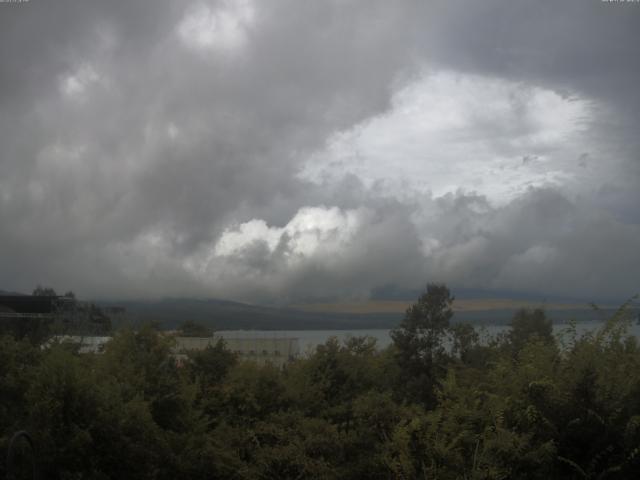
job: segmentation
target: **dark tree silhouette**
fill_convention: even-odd
[[[397,359],[404,373],[403,383],[411,396],[429,406],[434,405],[436,384],[444,370],[444,365],[446,354],[443,342],[449,328],[449,322],[453,315],[452,306],[454,299],[446,285],[430,283],[414,305],[407,309],[404,319],[399,326],[390,333],[397,350]]]

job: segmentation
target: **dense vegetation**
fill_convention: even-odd
[[[361,479],[634,478],[640,468],[640,348],[636,338],[625,333],[629,322],[624,306],[597,331],[580,337],[572,324],[558,339],[552,335],[551,324],[542,311],[519,311],[506,334],[483,343],[470,325],[450,325],[452,298],[446,287],[431,284],[392,334],[394,345],[380,352],[371,338],[353,338],[342,344],[333,339],[283,370],[241,362],[221,343],[191,355],[189,363],[178,368],[171,355],[171,338],[150,327],[119,330],[102,355],[79,355],[71,345],[59,345],[47,350],[9,336],[0,337],[0,449],[6,450],[10,434],[25,427],[33,434],[43,478],[256,479]]]

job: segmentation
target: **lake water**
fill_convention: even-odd
[[[300,352],[304,354],[312,351],[319,345],[324,344],[330,337],[335,337],[341,342],[353,337],[369,336],[375,338],[379,348],[384,348],[391,344],[390,329],[369,329],[367,330],[277,330],[273,331],[255,330],[235,330],[217,331],[216,335],[228,338],[297,338],[300,348]],[[482,341],[486,342],[490,338],[508,329],[507,325],[485,325],[476,327]],[[576,330],[579,336],[590,331],[594,331],[603,326],[603,322],[593,321],[576,323]],[[554,324],[553,328],[556,335],[560,335],[570,326],[566,324]],[[640,338],[640,326],[635,321],[630,328],[628,332]]]

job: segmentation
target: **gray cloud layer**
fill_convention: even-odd
[[[234,1],[32,2],[0,6],[0,289],[30,290],[37,282],[73,289],[86,296],[206,295],[265,300],[364,295],[375,286],[392,283],[413,288],[433,279],[471,287],[509,288],[588,297],[626,296],[640,289],[640,166],[637,126],[640,113],[638,41],[640,6],[596,1],[542,2],[360,2]],[[444,71],[461,76],[462,84],[523,85],[523,92],[545,91],[567,100],[558,107],[539,105],[540,116],[520,114],[512,93],[486,99],[507,102],[513,113],[484,118],[475,111],[455,137],[476,139],[533,132],[524,144],[519,141],[486,143],[479,169],[492,155],[518,159],[518,168],[541,151],[546,163],[525,167],[540,179],[499,203],[491,192],[439,180],[441,168],[469,169],[478,140],[456,142],[470,147],[453,153],[445,130],[425,154],[419,141],[414,150],[389,140],[386,161],[429,166],[401,173],[390,185],[374,167],[381,161],[374,155],[333,158],[330,143],[338,138],[352,139],[354,127],[375,151],[375,137],[364,135],[374,119],[387,115],[397,131],[403,127],[394,102],[398,92]],[[547,119],[574,98],[594,107],[578,133],[549,140],[533,134],[549,132]],[[340,167],[329,177],[300,175],[319,157]],[[562,172],[561,180],[547,182],[549,170]]]

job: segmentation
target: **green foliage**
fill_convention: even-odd
[[[533,310],[527,309],[520,309],[514,316],[510,324],[511,329],[508,335],[508,338],[513,348],[516,352],[522,349],[530,340],[538,340],[549,344],[554,342],[552,324],[551,320],[546,317],[544,310],[538,308]]]
[[[171,338],[150,327],[119,330],[102,355],[81,355],[64,343],[44,350],[6,336],[0,338],[0,445],[3,454],[11,433],[27,427],[35,439],[43,478],[240,479],[501,479],[519,478],[618,479],[635,478],[640,470],[640,347],[636,338],[628,334],[629,317],[623,307],[598,330],[580,337],[571,325],[559,344],[550,334],[544,314],[533,311],[518,312],[506,337],[483,343],[470,325],[449,325],[452,298],[444,286],[430,286],[394,333],[394,345],[379,351],[371,338],[352,338],[342,343],[332,339],[282,370],[240,361],[221,341],[176,365]],[[428,390],[415,390],[411,375],[424,382]],[[4,465],[0,464],[0,476],[5,477]]]
[[[180,324],[179,329],[180,335],[187,337],[209,337],[213,335],[213,331],[212,329],[201,324],[190,320],[186,320]]]
[[[12,433],[23,428],[27,419],[27,410],[25,406],[26,401],[25,396],[28,389],[33,380],[32,367],[41,361],[41,352],[26,341],[16,341],[12,336],[0,336],[0,452],[3,452],[8,445],[9,438]],[[0,463],[0,477],[2,477],[2,467]]]
[[[237,363],[237,356],[233,353],[226,349],[224,340],[220,339],[213,345],[209,345],[203,350],[190,352],[188,356],[190,361],[188,367],[194,381],[198,383],[204,391],[219,384],[225,377],[230,369]]]
[[[139,397],[125,398],[119,384],[112,378],[99,376],[93,364],[93,359],[81,358],[63,347],[55,347],[44,357],[42,362],[34,368],[32,382],[26,394],[29,411],[29,424],[37,439],[40,463],[43,469],[49,476],[61,478],[79,478],[90,473],[95,476],[102,473],[108,477],[133,476],[140,478],[150,478],[167,446],[163,444],[159,426],[153,422],[148,403]]]
[[[437,382],[442,376],[445,370],[444,364],[446,357],[444,341],[449,328],[449,321],[453,315],[452,306],[454,299],[446,285],[428,284],[425,292],[421,295],[416,304],[407,309],[405,316],[399,327],[391,331],[391,336],[397,350],[397,359],[404,375],[401,381],[407,393],[413,400],[422,402],[429,407],[434,406]]]
[[[473,365],[478,365],[486,361],[486,350],[479,342],[480,338],[478,333],[472,325],[468,323],[460,323],[451,326],[449,330],[452,338],[452,354],[460,359],[464,364]]]

